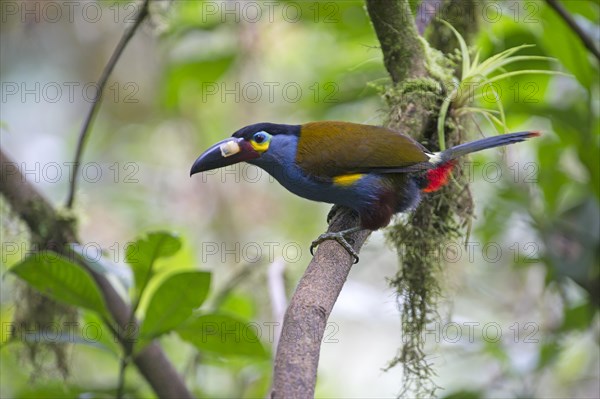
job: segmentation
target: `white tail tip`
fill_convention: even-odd
[[[436,152],[432,154],[426,153],[426,154],[429,158],[429,162],[433,164],[439,164],[442,160],[441,156],[441,152]]]

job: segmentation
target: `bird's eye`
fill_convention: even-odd
[[[253,134],[250,140],[249,140],[252,147],[256,152],[262,153],[268,150],[269,146],[272,136],[268,133],[264,131],[260,131]]]
[[[257,144],[261,144],[265,142],[268,138],[266,133],[264,132],[258,132],[253,135],[253,141],[257,143]]]

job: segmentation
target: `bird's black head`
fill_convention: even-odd
[[[269,149],[272,137],[278,135],[290,135],[299,137],[301,128],[300,125],[289,125],[269,123],[257,123],[238,130],[229,138],[216,143],[199,156],[191,168],[190,175],[201,172],[223,167],[244,161],[248,161],[258,158]]]
[[[270,135],[276,135],[283,134],[299,136],[300,134],[300,125],[292,125],[278,124],[266,122],[262,122],[244,127],[233,133],[232,137],[242,138],[246,140],[251,140],[254,134],[262,131],[267,133]]]

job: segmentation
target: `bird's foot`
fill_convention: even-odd
[[[348,241],[347,236],[351,234],[361,230],[361,227],[355,227],[350,229],[349,229],[338,232],[330,232],[320,235],[317,239],[312,242],[310,249],[310,253],[314,256],[314,250],[318,245],[327,240],[334,240],[340,244],[354,259],[354,264],[358,263],[359,259],[357,252],[353,249],[352,245]]]

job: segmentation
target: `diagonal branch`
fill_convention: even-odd
[[[600,50],[596,46],[594,42],[583,30],[576,22],[566,9],[556,0],[546,0],[547,4],[563,19],[575,34],[579,37],[581,41],[588,50],[600,61]]]
[[[102,100],[104,89],[108,81],[108,79],[128,43],[135,33],[137,29],[148,15],[148,8],[149,0],[143,0],[141,8],[136,16],[132,25],[126,29],[104,69],[98,82],[98,92],[85,118],[84,122],[80,131],[72,171],[68,196],[66,203],[66,207],[70,209],[73,206],[75,193],[78,180],[77,178],[84,147],[91,130],[91,126]]]
[[[21,173],[17,165],[0,150],[0,192],[11,206],[12,211],[26,223],[33,237],[37,237],[46,247],[55,251],[65,248],[66,244],[78,241],[72,223],[60,216],[52,206],[26,178]],[[134,361],[139,371],[160,398],[192,398],[191,394],[187,389],[183,381],[158,344],[154,342],[149,345],[136,356]],[[92,270],[86,264],[78,263],[92,276],[102,293],[112,318],[116,321],[119,331],[126,332],[131,331],[132,327],[128,325],[131,309],[122,299],[105,276]],[[122,345],[126,345],[131,343],[127,338],[119,337]]]
[[[321,343],[329,315],[353,265],[354,259],[344,248],[335,241],[329,240],[320,244],[314,257],[298,285],[285,315],[281,335],[277,349],[274,368],[273,387],[270,398],[309,398],[314,396]],[[356,219],[347,212],[338,212],[331,222],[328,231],[341,231],[356,226]],[[353,247],[358,253],[370,232],[363,230],[351,236],[354,241]]]

